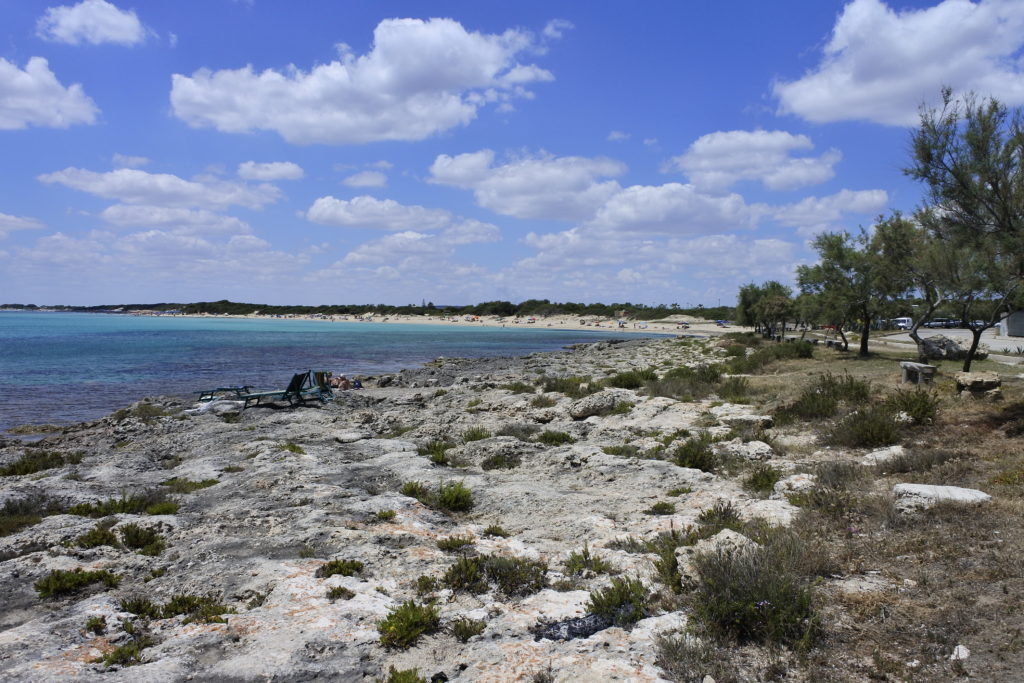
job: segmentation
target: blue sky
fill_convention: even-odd
[[[686,3],[474,2],[288,2],[217,0],[162,2],[0,0],[0,302],[89,304],[223,299],[271,303],[468,303],[490,299],[730,304],[739,285],[774,278],[790,283],[795,266],[815,259],[807,243],[821,230],[854,230],[893,208],[912,212],[923,192],[901,173],[920,103],[935,103],[942,85],[1024,104],[1024,2],[1003,0],[886,3],[879,0]]]

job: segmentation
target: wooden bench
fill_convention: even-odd
[[[903,361],[899,363],[902,370],[901,383],[926,384],[930,384],[937,370],[936,366],[913,362]]]

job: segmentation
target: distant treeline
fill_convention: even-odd
[[[198,314],[248,315],[256,312],[266,315],[361,315],[369,313],[380,315],[467,315],[518,317],[563,315],[608,318],[624,317],[636,320],[653,320],[680,314],[714,320],[734,318],[735,309],[729,306],[682,308],[677,304],[653,306],[632,303],[590,304],[531,299],[517,304],[507,301],[490,301],[467,306],[438,305],[428,302],[418,305],[393,306],[384,304],[358,305],[284,306],[235,302],[224,300],[213,302],[179,303],[127,304],[93,306],[46,306],[47,309],[77,312],[128,312],[144,310]],[[33,304],[2,304],[3,308],[31,310],[41,308]]]

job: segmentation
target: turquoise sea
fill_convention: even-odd
[[[155,317],[103,314],[30,312],[0,312],[0,432],[19,424],[66,423],[96,419],[145,396],[186,394],[215,386],[247,384],[258,388],[281,389],[296,370],[319,369],[348,374],[374,374],[418,366],[437,357],[514,356],[559,349],[565,345],[607,339],[616,333],[554,330],[531,326],[503,328],[473,327],[471,323],[444,325],[254,319]]]

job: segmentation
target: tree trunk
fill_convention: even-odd
[[[867,357],[869,354],[869,349],[868,345],[871,321],[870,317],[866,317],[863,328],[862,329],[860,341],[859,357]]]
[[[985,328],[972,328],[972,342],[966,357],[962,368],[964,372],[970,372],[972,362],[979,346],[981,335]]]
[[[843,347],[844,351],[849,351],[849,342],[847,339],[843,330],[843,325],[839,325],[836,329],[843,342]]]

